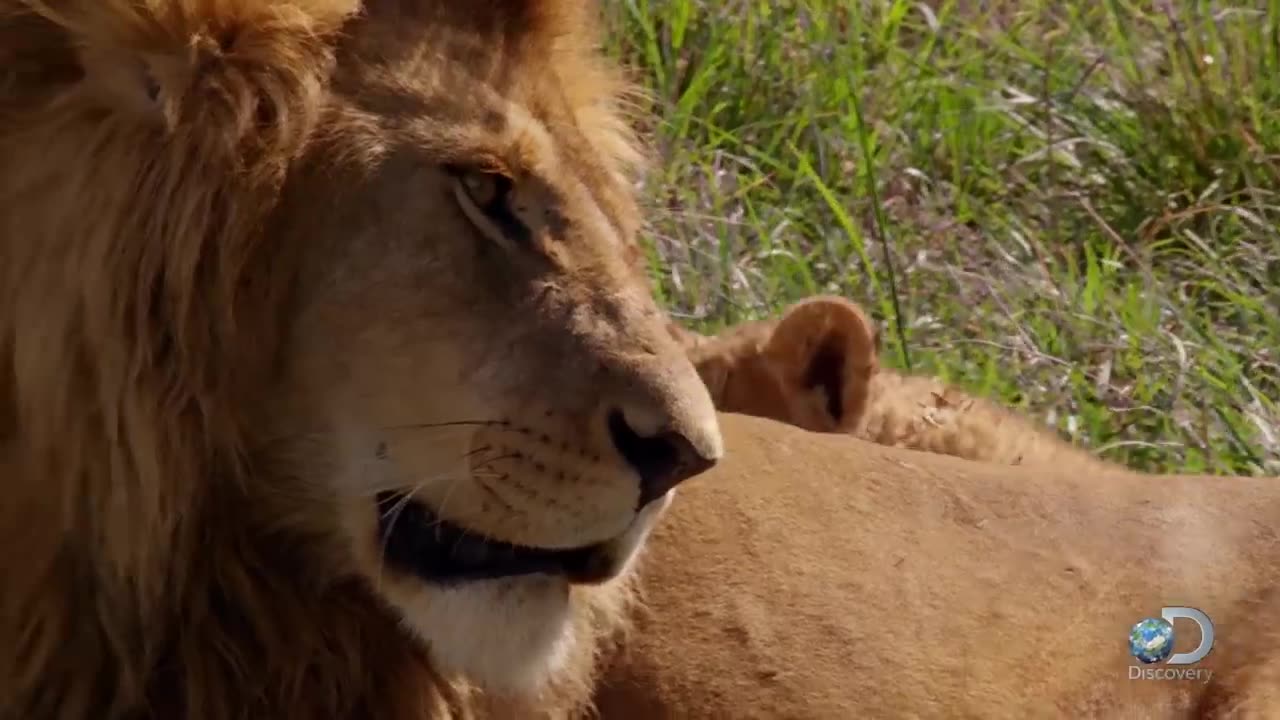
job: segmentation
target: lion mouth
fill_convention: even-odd
[[[537,574],[560,575],[575,583],[589,584],[604,582],[617,572],[608,560],[605,542],[577,548],[556,550],[519,545],[489,538],[441,519],[427,506],[398,492],[389,491],[378,493],[379,533],[386,562],[436,585]]]

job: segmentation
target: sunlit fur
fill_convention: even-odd
[[[607,408],[623,406],[651,430],[670,425],[712,457],[721,452],[710,401],[626,259],[638,221],[631,181],[642,156],[620,112],[627,88],[596,52],[592,6],[571,0],[147,0],[0,0],[0,518],[0,718],[394,718],[561,715],[581,711],[598,649],[622,626],[631,595],[627,569],[662,506],[636,515],[636,477],[612,450],[599,419]],[[579,587],[545,575],[442,589],[381,562],[373,494],[391,488],[415,492],[442,516],[511,542],[567,547],[607,541],[620,576],[609,583]],[[531,249],[480,233],[459,209],[444,164],[494,165],[517,177],[519,208],[534,229]],[[533,458],[473,457],[482,442],[536,444]],[[496,467],[505,511],[481,500],[479,485]]]
[[[1084,469],[1122,469],[1059,437],[1052,430],[989,399],[973,395],[932,376],[905,374],[879,365],[878,331],[858,305],[838,297],[822,296],[801,301],[774,318],[740,324],[707,338],[674,325],[672,332],[684,343],[720,410],[770,418],[820,432],[842,432],[883,445],[913,449],[1002,464],[1068,465]]]
[[[726,413],[720,423],[728,451],[721,465],[684,489],[651,539],[639,573],[645,600],[625,649],[602,683],[597,707],[607,719],[698,718],[844,720],[851,718],[1063,718],[1099,720],[1260,720],[1280,717],[1280,587],[1280,478],[1216,477],[1089,472],[1069,465],[1002,465],[879,445],[841,434],[813,432],[765,419]],[[1216,626],[1212,652],[1193,665],[1141,664],[1129,654],[1127,635],[1132,625],[1172,605],[1196,607]],[[1192,652],[1201,637],[1193,622],[1175,621],[1175,652]],[[1134,671],[1160,672],[1160,678],[1131,679]],[[1176,680],[1171,671],[1199,673]]]

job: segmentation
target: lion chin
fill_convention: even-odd
[[[425,508],[406,507],[389,532],[384,528],[386,564],[403,567],[436,586],[427,591],[413,584],[402,588],[388,583],[385,592],[404,613],[406,625],[429,643],[440,666],[455,668],[481,685],[498,692],[532,694],[593,650],[596,628],[580,626],[581,606],[587,606],[596,617],[620,618],[631,601],[631,567],[644,541],[671,500],[672,493],[645,507],[624,533],[608,541],[574,550],[547,550],[488,540],[455,528],[441,529]],[[448,560],[442,560],[441,548],[455,547]]]
[[[714,406],[690,361],[669,334],[637,261],[639,145],[622,113],[630,89],[600,51],[594,6],[574,0],[522,0],[478,4],[436,0],[67,0],[0,0],[0,474],[5,494],[0,516],[0,718],[314,718],[567,717],[587,708],[598,655],[630,618],[634,565],[678,486],[716,464],[723,452]]]

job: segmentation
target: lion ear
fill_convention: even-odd
[[[732,358],[722,354],[717,355],[709,355],[694,362],[695,368],[708,391],[716,408],[724,411],[726,388],[733,362]]]
[[[837,430],[852,430],[864,418],[871,376],[878,368],[877,329],[858,305],[842,298],[831,296],[820,296],[797,303],[786,311],[774,329],[763,350],[765,360],[775,372],[789,395],[812,403],[814,411],[826,416]]]
[[[672,320],[668,320],[667,325],[668,332],[684,352],[698,373],[717,407],[721,407],[726,384],[733,360],[725,351],[723,343],[720,338],[707,336],[688,329]]]

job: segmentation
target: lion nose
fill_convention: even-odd
[[[695,443],[679,431],[661,427],[656,431],[644,432],[646,423],[638,422],[623,410],[614,410],[608,414],[608,429],[613,444],[626,463],[634,469],[640,478],[640,498],[637,507],[643,507],[653,500],[661,497],[678,484],[712,467],[722,454],[717,430],[713,442]]]

